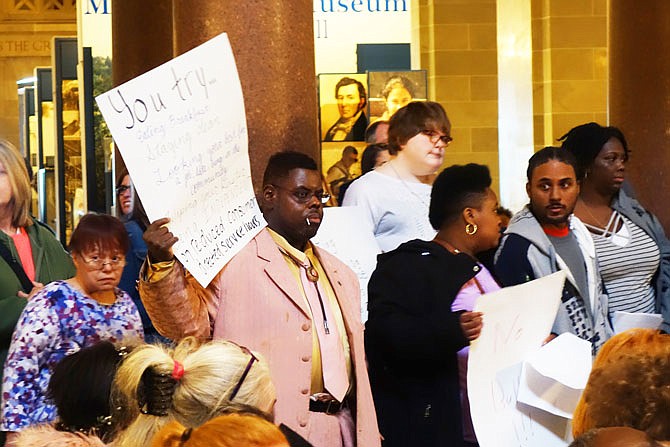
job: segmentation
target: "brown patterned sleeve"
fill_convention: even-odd
[[[210,339],[212,335],[212,325],[218,308],[219,300],[217,290],[218,274],[207,288],[203,288],[178,260],[173,267],[157,281],[150,281],[146,279],[147,260],[140,271],[139,292],[143,303],[152,322],[159,332],[173,341],[177,341],[187,336],[194,336],[200,339]]]

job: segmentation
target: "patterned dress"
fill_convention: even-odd
[[[29,301],[20,317],[13,335],[8,357],[4,367],[0,431],[19,431],[31,425],[51,422],[56,419],[56,407],[46,399],[46,391],[53,368],[64,357],[103,340],[119,343],[123,341],[135,344],[143,339],[143,330],[138,310],[130,297],[120,289],[116,289],[116,300],[114,304],[104,305],[80,292],[64,281],[57,281],[47,285]]]

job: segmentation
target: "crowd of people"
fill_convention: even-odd
[[[527,161],[528,205],[513,215],[499,205],[488,166],[473,163],[440,169],[452,138],[450,121],[440,103],[410,102],[367,128],[362,177],[350,178],[349,167],[359,159],[356,148],[345,149],[341,161],[323,177],[314,159],[300,152],[280,151],[269,158],[257,198],[267,225],[230,260],[206,287],[198,283],[171,251],[177,240],[166,217],[150,222],[126,172],[118,178],[119,218],[92,213],[81,218],[66,251],[45,226],[29,216],[30,186],[24,162],[10,143],[0,143],[0,282],[0,360],[4,361],[0,426],[7,446],[299,446],[332,447],[477,446],[467,392],[468,344],[479,337],[487,316],[475,310],[478,297],[505,287],[531,281],[561,270],[567,272],[559,309],[545,343],[566,332],[589,342],[596,362],[574,416],[574,446],[605,445],[613,438],[628,445],[659,445],[670,440],[669,341],[665,331],[670,323],[670,245],[658,220],[637,202],[624,174],[630,151],[620,129],[590,123],[573,128],[561,140],[563,146],[542,148]],[[359,228],[376,240],[382,252],[369,282],[368,321],[361,321],[359,280],[348,266],[313,242],[334,188],[342,205],[362,207],[365,217]],[[615,335],[611,322],[622,312],[661,314],[661,328],[631,330]]]

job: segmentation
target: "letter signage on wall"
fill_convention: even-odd
[[[330,73],[357,72],[356,44],[364,43],[412,43],[411,0],[314,0],[313,5],[316,66],[316,73]]]

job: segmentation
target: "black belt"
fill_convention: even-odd
[[[310,396],[309,406],[309,410],[313,412],[324,413],[331,415],[338,413],[341,409],[345,407],[346,400],[342,402],[340,402],[333,398],[323,400],[315,399]]]

